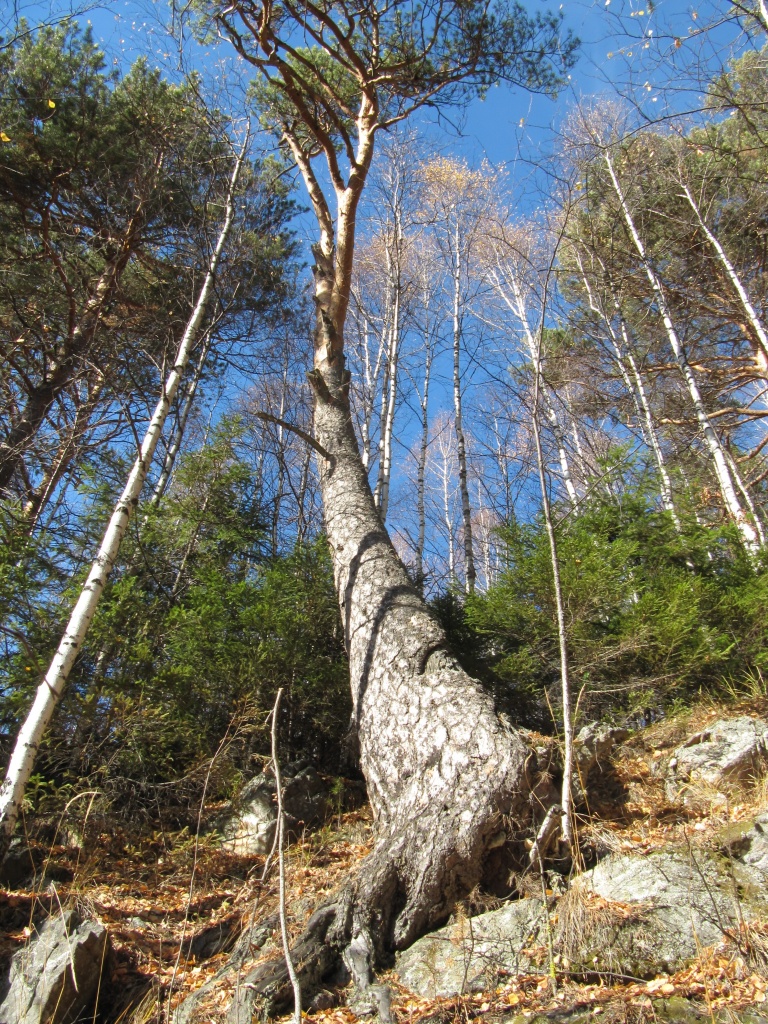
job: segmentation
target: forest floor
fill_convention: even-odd
[[[165,1020],[179,1003],[222,970],[241,931],[274,920],[273,938],[237,971],[221,978],[200,1004],[195,1020],[223,1021],[237,986],[259,957],[279,956],[278,896],[276,871],[262,883],[263,858],[244,858],[222,852],[213,837],[146,827],[138,829],[93,814],[77,847],[63,844],[64,830],[49,844],[37,843],[40,882],[31,889],[0,890],[0,958],[5,962],[30,936],[33,923],[68,906],[100,919],[108,928],[112,945],[102,979],[101,1021],[141,1024]],[[556,1019],[575,1007],[588,1008],[603,1021],[639,1022],[658,1018],[654,1008],[673,997],[691,998],[705,1007],[711,1019],[728,1010],[735,1021],[746,1008],[767,1012],[768,925],[702,953],[694,963],[676,974],[623,985],[608,978],[570,978],[562,963],[555,963],[556,983],[544,955],[541,973],[509,979],[495,990],[448,1000],[422,1000],[400,986],[393,971],[383,979],[393,988],[393,1015],[398,1024],[447,1021],[496,1021],[545,1013]],[[768,708],[751,704],[724,708],[708,704],[635,733],[590,788],[590,806],[580,818],[580,843],[587,859],[610,852],[648,852],[675,844],[706,845],[730,823],[746,822],[768,806],[768,781],[764,779],[724,804],[721,798],[689,810],[667,804],[661,773],[655,769],[688,734],[719,718],[748,713],[768,716]],[[367,808],[333,817],[321,830],[306,835],[287,852],[287,899],[292,933],[297,934],[317,905],[325,901],[372,848],[372,825]],[[304,1014],[315,1024],[350,1024],[356,1019],[342,991],[336,994],[337,1005]]]

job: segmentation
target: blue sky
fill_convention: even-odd
[[[552,4],[527,1],[528,10],[561,10],[565,26],[582,40],[581,56],[562,95],[555,100],[503,86],[491,89],[485,101],[475,101],[459,120],[458,131],[447,130],[446,144],[475,164],[485,157],[495,166],[510,166],[523,154],[545,147],[552,129],[578,97],[598,93],[616,86],[633,87],[641,94],[650,115],[655,113],[654,103],[660,99],[653,87],[655,81],[668,80],[670,67],[665,59],[677,37],[685,43],[674,59],[699,58],[702,45],[710,55],[730,42],[732,33],[727,30],[696,38],[701,26],[711,25],[728,5],[724,2],[677,0],[616,0],[571,0]],[[179,65],[179,51],[163,27],[170,17],[167,3],[148,0],[119,0],[105,4],[81,0],[77,7],[89,6],[78,20],[91,22],[97,40],[115,65],[126,67],[139,55],[145,55],[171,75]],[[223,75],[224,66],[235,69],[234,57],[226,45],[202,48],[190,42],[186,48],[185,63],[222,84],[226,76],[232,82],[240,76]],[[32,23],[52,20],[73,6],[61,0],[23,3],[17,8]]]

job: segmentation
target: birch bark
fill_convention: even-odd
[[[382,521],[386,522],[388,509],[392,464],[392,444],[398,388],[398,366],[399,362],[402,283],[402,224],[397,210],[391,247],[387,244],[387,268],[388,286],[391,296],[391,318],[388,332],[386,378],[387,385],[382,397],[381,449],[378,480],[375,497]]]
[[[433,344],[430,321],[431,290],[428,281],[424,287],[423,295],[425,352],[423,385],[419,397],[421,420],[421,434],[417,464],[417,540],[415,556],[415,577],[418,590],[423,593],[424,579],[424,557],[426,537],[426,510],[425,506],[426,470],[429,441],[429,399],[433,353]]]
[[[562,429],[554,406],[547,393],[541,370],[541,351],[535,339],[528,317],[522,290],[516,276],[512,277],[513,298],[509,296],[498,275],[494,274],[492,279],[499,295],[505,303],[517,317],[520,322],[534,369],[535,380],[540,381],[540,394],[544,403],[545,413],[555,438],[562,477],[571,505],[575,506],[578,502],[578,495],[571,472]]]
[[[577,254],[580,271],[587,295],[590,309],[598,316],[606,328],[614,358],[628,392],[631,396],[640,421],[641,432],[646,443],[652,450],[659,474],[662,505],[671,516],[676,530],[680,531],[680,522],[674,506],[671,483],[662,448],[658,438],[650,405],[644,383],[632,351],[626,324],[616,292],[611,285],[613,305],[619,321],[621,342],[615,331],[612,321],[594,295],[586,273]],[[625,364],[625,358],[633,374],[631,378]]]
[[[463,403],[461,365],[462,331],[462,308],[461,293],[462,271],[461,261],[463,249],[458,219],[454,228],[452,249],[453,265],[452,269],[453,299],[453,380],[454,422],[457,444],[457,454],[459,470],[459,484],[462,514],[464,559],[465,565],[465,590],[467,594],[473,594],[475,588],[476,576],[473,539],[472,514],[469,492],[468,471],[465,435],[463,421]]]
[[[750,299],[748,292],[741,281],[735,268],[717,237],[709,228],[701,213],[700,209],[687,185],[682,184],[683,194],[691,208],[703,233],[715,251],[724,270],[739,298],[753,332],[753,347],[758,368],[763,376],[768,372],[768,334]]]
[[[25,787],[32,772],[37,751],[86,635],[141,491],[170,408],[177,391],[209,299],[219,261],[231,227],[234,209],[234,194],[245,152],[244,148],[236,160],[227,197],[225,218],[200,293],[178,349],[174,365],[164,384],[163,390],[147,429],[137,458],[102,539],[101,545],[50,666],[38,688],[33,704],[20,730],[0,792],[0,855],[5,855],[15,826]]]
[[[541,441],[539,410],[540,384],[540,349],[541,337],[539,332],[539,340],[536,346],[538,357],[535,362],[533,429],[542,504],[549,547],[556,609],[561,678],[561,688],[563,711],[563,777],[561,795],[561,829],[564,839],[572,849],[574,840],[573,825],[572,777],[573,773],[573,722],[565,614],[557,542],[552,519],[550,501]]]
[[[163,461],[163,465],[154,489],[151,500],[151,504],[156,505],[162,498],[168,486],[173,468],[181,446],[188,419],[192,409],[204,366],[209,352],[212,339],[212,335],[210,331],[205,336],[193,374],[188,384],[174,429]]]
[[[701,431],[711,455],[715,472],[727,511],[739,530],[745,548],[753,554],[760,546],[757,532],[746,516],[739,500],[721,442],[709,418],[695,377],[673,323],[661,282],[648,256],[636,226],[617,175],[610,153],[606,150],[604,155],[605,163],[629,233],[644,269],[671,348],[684,379]]]

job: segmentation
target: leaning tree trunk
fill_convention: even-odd
[[[349,400],[350,377],[345,367],[344,328],[351,290],[356,212],[373,152],[377,104],[375,95],[364,94],[357,122],[358,152],[347,183],[342,180],[335,151],[324,142],[337,205],[333,217],[307,150],[287,123],[282,134],[302,175],[317,218],[320,239],[313,247],[316,314],[314,369],[310,376],[315,395],[315,438],[308,439],[321,456],[321,481],[326,529],[349,660],[354,729],[376,827],[376,842],[372,853],[332,900],[314,914],[292,952],[303,991],[308,992],[343,956],[359,988],[372,997],[379,990],[371,984],[371,970],[395,949],[405,948],[425,930],[445,920],[457,901],[482,880],[487,852],[503,843],[506,816],[520,823],[526,810],[528,752],[520,736],[497,717],[491,696],[463,670],[449,650],[445,634],[412,583],[382,524],[356,440]],[[284,965],[275,961],[256,967],[245,980],[248,999],[256,998],[270,1010],[291,1002],[292,990]],[[386,997],[381,997],[380,1017],[387,1018]]]
[[[316,395],[315,434],[323,454],[321,477],[326,526],[349,657],[354,725],[376,827],[377,844],[358,872],[336,897],[314,915],[293,951],[304,990],[309,991],[343,954],[359,989],[369,989],[372,968],[393,949],[405,948],[427,929],[445,921],[456,902],[481,880],[486,852],[504,840],[499,834],[508,815],[520,821],[525,815],[527,749],[518,735],[497,717],[491,696],[462,669],[447,647],[446,635],[412,584],[383,527],[360,456],[348,400],[348,378],[340,351],[333,360],[321,355],[311,376]],[[290,1003],[291,987],[283,964],[274,962],[257,967],[247,980],[251,991],[272,1010]],[[321,310],[320,332],[329,325]]]
[[[501,816],[512,809],[525,754],[523,743],[500,723],[489,695],[461,669],[447,649],[445,634],[413,587],[380,522],[361,463],[346,399],[338,385],[326,396],[317,395],[315,434],[329,455],[322,476],[325,517],[345,631],[352,683],[353,711],[370,800],[380,838],[357,894],[355,929],[370,930],[377,941],[400,948],[409,944],[421,931],[447,916],[461,892],[478,880],[484,844],[500,826]]]
[[[199,294],[176,354],[174,365],[163,385],[162,391],[123,490],[117,502],[102,539],[100,547],[68,622],[67,627],[18,734],[5,777],[0,788],[0,860],[5,858],[21,807],[26,786],[31,776],[37,753],[55,709],[62,697],[67,680],[85,639],[110,573],[114,565],[132,513],[137,504],[169,411],[174,400],[214,284],[217,269],[233,220],[236,187],[245,153],[245,145],[235,163],[226,202],[225,218]]]

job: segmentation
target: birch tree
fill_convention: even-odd
[[[653,453],[659,476],[662,505],[671,516],[678,531],[681,525],[674,506],[671,480],[652,411],[646,386],[634,354],[627,324],[622,311],[619,297],[612,281],[608,280],[609,293],[613,308],[613,315],[605,309],[603,297],[592,286],[585,262],[576,247],[573,253],[587,300],[589,310],[596,315],[606,331],[610,350],[626,389],[631,398],[637,414],[643,438]],[[606,268],[600,260],[601,275],[606,276]],[[614,323],[614,316],[618,322],[618,331]]]
[[[466,342],[466,332],[472,301],[480,285],[480,263],[477,257],[496,179],[488,167],[475,171],[459,161],[436,157],[424,167],[427,214],[446,265],[447,289],[449,297],[453,361],[452,372],[454,426],[456,437],[462,517],[465,576],[465,590],[470,595],[474,590],[476,578],[466,430],[464,424],[464,381],[462,369],[462,355]]]
[[[32,706],[20,730],[0,792],[0,855],[5,853],[13,833],[26,785],[32,773],[36,754],[92,620],[109,574],[115,562],[133,510],[137,504],[169,411],[176,394],[208,305],[217,269],[232,225],[235,193],[245,152],[244,147],[235,161],[225,205],[225,216],[198,296],[177,352],[173,367],[167,378],[130,474],[105,532],[98,552],[55,655],[38,689]]]
[[[754,553],[759,547],[758,534],[743,509],[722,444],[708,413],[694,373],[673,320],[661,278],[640,234],[617,170],[613,147],[602,139],[599,128],[582,117],[580,128],[596,151],[598,163],[607,174],[608,184],[618,202],[618,215],[623,222],[631,244],[640,262],[640,266],[649,284],[654,305],[683,380],[703,438],[710,455],[715,474],[726,509],[737,527],[746,548]]]
[[[486,249],[488,279],[496,295],[507,312],[511,313],[533,367],[534,379],[539,380],[539,399],[556,444],[561,477],[571,505],[577,505],[579,496],[571,469],[571,464],[565,441],[565,435],[552,391],[547,384],[541,363],[546,354],[537,338],[541,325],[537,327],[530,317],[528,299],[536,293],[528,279],[536,274],[532,269],[534,261],[531,257],[531,241],[527,231],[514,231],[505,223],[492,227],[493,237]]]

